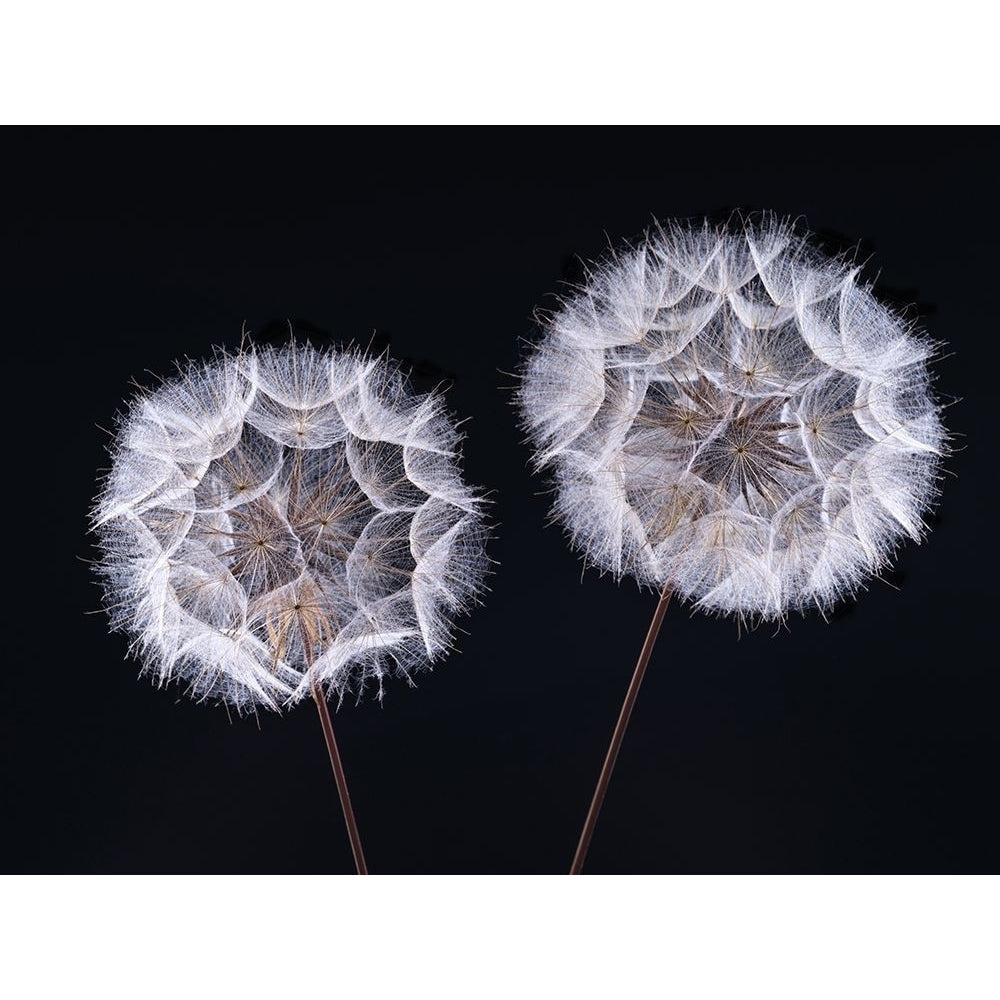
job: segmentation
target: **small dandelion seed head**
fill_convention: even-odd
[[[179,680],[195,698],[224,701],[242,711],[282,707],[307,695],[313,684],[339,695],[374,681],[380,694],[385,674],[409,675],[448,654],[454,618],[476,602],[486,570],[483,499],[462,480],[458,464],[460,437],[438,394],[415,395],[398,368],[385,359],[294,344],[284,347],[220,352],[208,363],[190,363],[172,380],[134,399],[121,417],[111,449],[113,461],[91,515],[103,555],[99,565],[112,626],[128,633],[145,670],[160,683]]]
[[[829,607],[887,564],[903,538],[921,539],[947,440],[926,367],[935,349],[909,322],[880,303],[845,260],[827,258],[786,220],[769,215],[736,225],[656,225],[643,239],[590,268],[586,285],[568,293],[544,320],[542,334],[523,367],[517,400],[537,465],[555,478],[555,515],[591,566],[659,588],[668,585],[700,609],[757,620],[782,617],[790,610]]]

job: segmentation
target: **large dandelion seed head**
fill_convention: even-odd
[[[450,650],[454,616],[469,608],[481,586],[487,565],[481,497],[463,482],[457,463],[460,438],[438,394],[415,395],[397,366],[384,359],[293,344],[284,348],[250,349],[185,366],[176,378],[133,400],[121,419],[111,450],[113,461],[92,515],[103,553],[100,565],[112,626],[128,632],[145,669],[161,684],[176,679],[196,698],[223,701],[241,710],[279,707],[302,697],[314,684],[336,693],[360,689],[392,672],[409,676]]]
[[[825,257],[788,222],[767,216],[738,230],[710,225],[659,227],[591,269],[585,285],[560,300],[524,367],[518,399],[538,467],[551,471],[556,485],[555,515],[591,565],[652,587],[668,586],[703,610],[766,619],[811,606],[827,608],[885,565],[903,538],[921,538],[946,438],[926,368],[934,347],[906,320],[879,302],[847,261]]]

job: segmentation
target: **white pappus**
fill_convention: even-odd
[[[312,687],[339,694],[381,680],[389,672],[407,676],[450,650],[453,618],[477,600],[486,573],[484,499],[460,477],[459,435],[438,393],[415,395],[398,366],[382,357],[294,344],[283,348],[246,348],[182,367],[177,377],[134,399],[120,418],[111,451],[113,461],[91,515],[103,555],[99,565],[112,626],[128,633],[144,669],[159,683],[180,680],[197,699],[221,700],[241,711],[282,707],[308,695]]]
[[[757,620],[783,617],[789,610],[826,609],[888,563],[903,538],[921,539],[925,515],[936,497],[940,459],[946,451],[946,436],[926,366],[936,349],[909,321],[877,300],[849,261],[824,255],[788,221],[766,215],[738,225],[656,225],[640,240],[592,266],[583,285],[560,298],[523,367],[517,400],[538,468],[550,471],[556,484],[554,513],[589,564],[618,576],[633,575],[643,586],[668,587],[700,609]]]

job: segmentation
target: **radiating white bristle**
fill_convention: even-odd
[[[828,607],[886,565],[902,538],[920,538],[925,514],[936,495],[937,473],[947,440],[926,368],[934,347],[857,282],[857,268],[822,255],[786,221],[768,215],[739,229],[658,225],[643,240],[592,266],[585,286],[562,298],[525,364],[517,398],[539,469],[549,469],[557,486],[554,514],[591,565],[650,586],[670,586],[703,610],[767,619],[810,606]]]
[[[336,694],[381,680],[388,672],[408,676],[450,650],[453,618],[474,603],[487,569],[482,496],[463,482],[458,466],[460,438],[438,395],[415,395],[397,367],[381,358],[295,345],[218,354],[209,364],[188,364],[179,377],[134,400],[121,419],[112,450],[113,463],[91,516],[103,551],[101,567],[112,625],[129,633],[145,670],[161,683],[180,679],[197,699],[223,700],[241,711],[281,707],[308,694],[313,682]]]

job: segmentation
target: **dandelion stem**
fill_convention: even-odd
[[[358,875],[368,874],[357,824],[352,807],[345,774],[339,753],[326,700],[319,688],[314,684],[310,690],[317,706],[346,824]]]
[[[611,740],[580,837],[569,874],[574,875],[580,874],[584,864],[596,823],[606,794],[607,788],[647,665],[657,638],[672,592],[671,584],[667,583],[662,590],[632,676]]]

